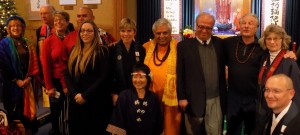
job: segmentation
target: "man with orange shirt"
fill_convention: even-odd
[[[152,28],[154,36],[154,39],[147,42],[143,45],[146,50],[146,54],[144,62],[151,70],[153,77],[152,76],[153,81],[150,89],[157,94],[161,102],[163,112],[164,122],[164,135],[179,135],[180,133],[181,112],[178,111],[178,106],[176,84],[176,67],[177,41],[173,39],[171,35],[172,27],[170,22],[166,18],[161,18],[154,23]]]

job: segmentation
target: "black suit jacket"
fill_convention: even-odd
[[[177,48],[177,95],[179,100],[187,99],[189,103],[187,107],[186,112],[194,116],[199,117],[203,117],[205,113],[206,101],[206,93],[205,80],[202,67],[201,60],[199,54],[199,50],[198,46],[200,45],[199,41],[195,38],[192,38],[179,42]],[[216,52],[218,68],[220,95],[222,111],[223,113],[225,112],[226,98],[225,67],[223,58],[224,58],[223,54],[222,43],[220,38],[212,36],[211,41],[213,44],[215,52]]]
[[[272,135],[279,135],[283,134],[284,135],[297,135],[299,134],[300,124],[300,113],[299,108],[296,104],[295,102],[292,102],[291,106],[288,111],[286,115],[280,120],[278,124],[275,128]],[[259,119],[258,123],[256,125],[255,129],[252,134],[253,135],[270,135],[270,128],[272,124],[272,119],[273,115],[272,111],[269,111],[266,116],[260,116]],[[286,125],[285,131],[282,133],[281,131],[282,125]],[[289,119],[291,120],[286,120]]]

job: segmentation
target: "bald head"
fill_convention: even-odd
[[[53,26],[53,22],[54,18],[55,9],[52,5],[46,4],[44,6],[43,4],[40,8],[40,15],[41,19],[44,23],[48,25]]]
[[[278,114],[284,110],[289,104],[292,100],[295,94],[295,90],[293,88],[293,83],[291,79],[287,75],[283,74],[278,74],[270,77],[266,82],[264,93],[265,100],[266,100],[268,107],[273,110],[274,113]]]
[[[93,11],[89,8],[87,7],[82,7],[78,10],[77,17],[77,27],[80,27],[84,21],[93,21],[94,19]]]

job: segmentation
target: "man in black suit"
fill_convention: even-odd
[[[253,133],[251,134],[256,135],[280,135],[278,134],[294,135],[299,134],[300,124],[300,111],[298,106],[292,100],[295,94],[295,92],[291,78],[284,74],[279,74],[271,76],[268,80],[267,80],[264,91],[264,96],[266,100],[268,106],[271,110],[269,112],[266,116],[259,119],[259,123],[257,124],[255,129]]]
[[[184,112],[186,130],[188,135],[198,135],[202,133],[200,125],[205,124],[205,132],[209,135],[219,135],[222,131],[222,112],[225,112],[224,108],[226,103],[225,97],[226,93],[225,80],[225,67],[222,59],[223,57],[223,53],[221,43],[221,39],[212,35],[212,31],[215,21],[214,17],[207,13],[202,13],[196,17],[196,29],[195,38],[192,38],[179,42],[177,49],[177,90],[180,109]]]

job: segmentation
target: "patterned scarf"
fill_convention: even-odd
[[[24,38],[27,44],[29,52],[29,62],[28,71],[25,77],[26,78],[30,76],[32,77],[33,75],[34,79],[34,88],[31,83],[26,87],[24,87],[23,92],[24,110],[23,114],[31,120],[33,120],[36,116],[36,102],[37,97],[35,97],[37,91],[34,92],[34,90],[38,90],[38,89],[41,85],[41,80],[39,75],[39,71],[38,62],[35,46],[26,39]],[[13,70],[19,77],[24,78],[24,76],[22,72],[21,71],[20,63],[19,60],[20,60],[12,38],[8,37],[7,39],[9,44],[9,47],[11,51],[12,56],[11,54],[10,58],[12,62],[11,65],[12,63]]]

